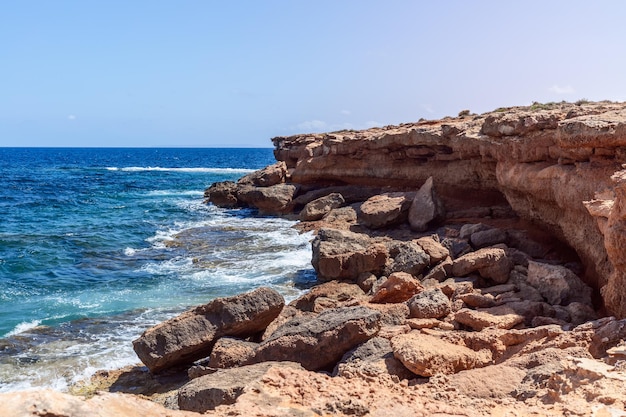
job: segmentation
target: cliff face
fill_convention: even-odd
[[[466,207],[488,205],[497,199],[505,199],[519,216],[542,225],[574,248],[585,265],[587,283],[600,289],[608,312],[626,318],[626,171],[623,166],[626,161],[626,103],[598,103],[537,105],[504,109],[480,115],[471,115],[357,131],[347,131],[273,138],[276,159],[286,163],[291,182],[299,184],[344,184],[416,189],[429,177],[433,177],[435,186],[447,207]]]

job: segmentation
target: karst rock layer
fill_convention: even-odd
[[[593,103],[581,102],[576,104],[562,103],[507,108],[480,115],[468,115],[432,121],[428,120],[361,131],[342,131],[325,134],[309,134],[273,138],[276,159],[286,164],[288,182],[301,185],[320,184],[393,187],[397,189],[418,190],[430,176],[447,209],[487,206],[504,198],[518,216],[540,225],[576,250],[584,265],[586,282],[599,290],[608,313],[626,318],[626,143],[626,104],[606,102]]]

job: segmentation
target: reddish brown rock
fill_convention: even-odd
[[[424,251],[429,255],[431,264],[434,265],[446,259],[450,256],[449,250],[445,247],[437,240],[433,237],[429,236],[426,236],[421,238],[416,239],[416,243],[421,246]]]
[[[212,368],[228,368],[240,366],[250,361],[254,356],[255,350],[259,344],[239,339],[228,337],[222,337],[217,341],[212,350],[209,359],[208,366]]]
[[[246,205],[259,209],[260,212],[267,214],[283,214],[289,210],[292,201],[299,188],[291,184],[278,184],[267,187],[261,187],[249,185],[243,185],[238,187],[237,193],[237,197],[239,201]]]
[[[245,185],[252,185],[262,187],[268,187],[285,182],[287,174],[287,169],[286,165],[282,160],[274,164],[253,172],[241,178],[238,182],[238,184]]]
[[[463,309],[455,313],[454,320],[475,330],[479,331],[489,327],[504,329],[510,329],[518,324],[524,322],[525,317],[509,306],[504,305],[478,310]]]
[[[211,350],[217,339],[223,336],[233,336],[244,337],[251,336],[263,331],[278,315],[284,306],[284,298],[274,290],[262,287],[251,292],[227,298],[218,298],[205,305],[194,308],[147,330],[133,342],[133,348],[142,362],[154,373],[178,365],[189,364],[196,360],[209,356]]]
[[[237,191],[238,187],[237,184],[231,181],[226,181],[220,182],[213,183],[210,187],[205,190],[204,195],[206,202],[214,204],[215,206],[227,208],[233,208],[238,206],[239,202],[237,198]]]
[[[438,288],[434,288],[425,290],[412,297],[407,303],[410,310],[410,317],[419,319],[440,318],[447,316],[451,311],[450,299]]]
[[[411,194],[401,193],[388,193],[374,196],[370,198],[361,205],[358,216],[359,222],[369,228],[376,229],[392,226],[406,221],[408,208],[411,204]]]
[[[456,276],[465,276],[477,271],[482,277],[490,279],[497,283],[503,284],[507,282],[509,278],[509,273],[513,267],[513,263],[504,250],[497,248],[486,248],[473,252],[469,253],[455,260],[452,267],[452,274]]]
[[[366,235],[332,229],[320,229],[312,244],[313,255],[312,264],[318,275],[318,279],[325,281],[336,279],[347,279],[355,281],[362,272],[376,272],[381,271],[387,261],[388,253],[386,245],[376,243]]]
[[[314,312],[319,313],[327,309],[335,308],[358,304],[360,301],[364,301],[366,297],[362,289],[356,284],[334,281],[331,281],[317,285],[297,299],[290,303],[290,305],[301,311]]]
[[[423,290],[423,287],[418,280],[408,273],[402,272],[395,272],[389,276],[375,292],[370,300],[373,303],[398,303],[406,301],[416,294]]]
[[[306,204],[299,214],[300,221],[313,221],[321,219],[326,215],[331,212],[331,210],[338,208],[344,205],[345,201],[343,197],[340,193],[332,193],[314,200]]]

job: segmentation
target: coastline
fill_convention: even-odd
[[[194,366],[195,374],[157,371],[152,375],[144,367],[101,373],[89,385],[76,388],[75,393],[90,396],[96,391],[139,393],[171,408],[180,408],[181,393],[202,382],[212,388],[232,372],[274,361],[245,383],[238,396],[208,409],[211,415],[372,415],[406,412],[415,415],[595,415],[624,413],[624,373],[622,339],[626,337],[626,322],[607,316],[606,311],[621,317],[626,309],[620,302],[621,255],[616,250],[622,237],[617,210],[621,207],[622,146],[626,144],[626,106],[614,103],[585,103],[579,106],[559,103],[544,109],[515,108],[486,115],[472,115],[366,131],[274,138],[278,163],[235,182],[216,184],[206,191],[207,200],[222,207],[251,206],[263,213],[300,218],[299,230],[314,230],[313,261],[319,284],[286,306],[265,325],[265,335],[231,336],[227,332],[200,353],[214,361]],[[145,404],[100,393],[88,401],[131,402],[138,416]],[[337,349],[328,363],[304,362],[319,355],[318,346]],[[335,329],[348,324],[355,326],[350,342],[332,335]],[[295,357],[291,338],[315,338]],[[194,415],[176,411],[152,409],[148,415]],[[195,396],[216,395],[198,387]],[[313,331],[321,323],[335,323],[329,328]],[[218,345],[228,337],[231,344]]]

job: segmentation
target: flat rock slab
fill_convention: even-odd
[[[192,309],[147,330],[133,342],[133,348],[142,362],[154,373],[177,365],[188,364],[208,356],[216,341],[223,336],[249,337],[263,331],[280,313],[284,305],[284,298],[277,292],[269,288],[262,287],[254,291],[227,298],[218,298],[209,303]]]
[[[391,342],[394,356],[402,362],[404,366],[417,375],[425,377],[430,377],[437,374],[453,374],[464,370],[482,367],[490,363],[492,359],[490,352],[486,351],[477,352],[465,347],[448,342],[433,336],[414,331],[407,334],[394,337]]]
[[[332,368],[347,351],[375,336],[380,329],[380,323],[381,313],[365,307],[345,307],[325,311],[313,318],[297,317],[277,329],[270,338],[262,342],[257,350],[254,362],[277,361],[288,361],[300,363],[305,369],[316,370]]]
[[[203,413],[209,410],[214,410],[217,406],[224,405],[233,404],[244,391],[246,387],[262,378],[265,373],[272,367],[289,367],[298,369],[302,369],[299,364],[284,362],[266,362],[236,368],[222,369],[214,373],[202,376],[191,381],[185,385],[179,390],[178,399],[178,405],[181,410],[193,411],[199,413]]]
[[[503,305],[480,310],[473,310],[465,308],[458,311],[454,317],[455,321],[479,331],[488,328],[510,329],[524,321],[525,317],[506,305]]]

